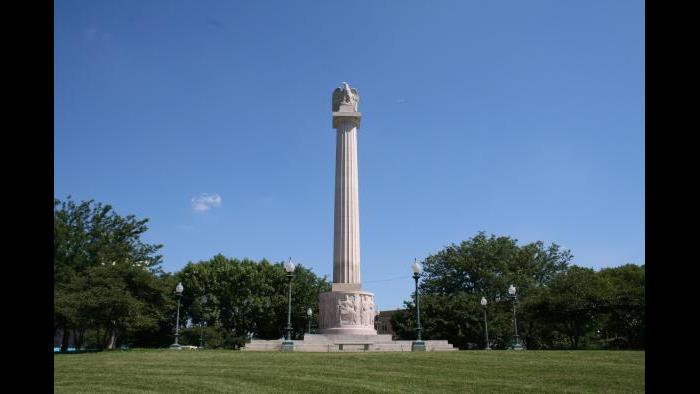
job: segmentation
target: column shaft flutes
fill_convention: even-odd
[[[351,120],[345,120],[337,123],[335,191],[334,232],[334,260],[333,283],[360,283],[360,253],[359,220],[358,181],[357,148],[357,130],[356,123]]]

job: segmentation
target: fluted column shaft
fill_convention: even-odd
[[[333,283],[360,283],[360,255],[358,185],[357,144],[357,124],[351,120],[345,120],[338,123],[337,131],[336,150],[335,190],[334,231],[334,250]]]

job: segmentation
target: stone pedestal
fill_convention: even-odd
[[[320,325],[320,333],[326,335],[378,335],[374,325],[376,313],[374,302],[374,294],[360,290],[340,291],[320,293],[319,307]]]

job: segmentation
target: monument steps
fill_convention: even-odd
[[[303,340],[294,340],[294,351],[301,352],[406,352],[412,351],[413,340],[392,340],[390,335],[386,334],[382,335],[332,335],[306,334]],[[254,339],[241,350],[254,351],[281,351],[282,340],[258,340]],[[426,351],[457,351],[457,349],[446,340],[425,340]]]
[[[246,344],[241,350],[252,351],[270,351],[281,350],[282,340],[278,339],[279,340],[252,340],[251,343]]]

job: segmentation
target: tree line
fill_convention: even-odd
[[[177,283],[183,283],[180,314],[180,343],[198,345],[202,337],[206,348],[236,348],[242,346],[249,338],[274,339],[283,337],[287,316],[287,283],[282,262],[243,260],[217,255],[207,260],[189,263],[178,272],[169,273],[162,270],[161,245],[144,243],[140,238],[148,229],[148,219],[117,215],[111,206],[90,200],[75,203],[69,196],[65,201],[54,199],[54,336],[61,335],[61,348],[66,351],[70,337],[75,348],[113,349],[123,345],[135,347],[168,347],[174,340],[177,300],[174,290]],[[527,348],[576,348],[596,346],[611,348],[644,348],[644,266],[627,265],[598,271],[569,265],[572,255],[555,245],[545,247],[540,241],[519,247],[515,239],[480,234],[458,245],[452,245],[425,259],[421,283],[421,320],[424,338],[447,339],[460,348],[483,347],[483,307],[478,303],[482,296],[488,298],[487,313],[491,347],[507,347],[512,338],[512,304],[505,290],[513,283],[518,289],[517,319],[519,332]],[[292,316],[293,338],[301,338],[307,327],[307,308],[313,309],[312,325],[317,326],[319,293],[331,290],[330,282],[298,264],[292,284],[293,307]],[[399,338],[413,338],[413,301],[405,301],[406,309],[394,315],[392,325]]]
[[[177,273],[166,273],[161,269],[162,257],[158,252],[163,246],[144,243],[140,238],[147,230],[148,219],[138,219],[131,215],[124,217],[114,212],[111,206],[90,200],[77,203],[69,198],[65,201],[54,200],[54,337],[62,332],[61,347],[64,351],[69,345],[69,338],[75,348],[113,349],[122,345],[142,347],[166,347],[174,341],[177,300],[174,291],[177,283],[183,283],[179,327],[191,326],[181,331],[184,343],[198,344],[202,332],[209,347],[239,348],[250,337],[268,339],[281,338],[287,319],[286,276],[281,262],[272,263],[264,259],[260,261],[231,259],[218,255],[209,260],[188,264]],[[302,265],[297,265],[293,285],[294,309],[292,314],[295,337],[299,337],[307,325],[306,308],[318,309],[318,293],[330,290],[330,283]]]
[[[620,349],[645,349],[645,265],[628,264],[614,268],[605,268],[598,271],[569,264],[573,256],[569,250],[563,250],[556,244],[545,246],[541,241],[519,246],[514,238],[490,235],[481,232],[475,236],[458,244],[453,244],[426,258],[419,288],[422,332],[424,338],[445,339],[462,349],[486,347],[485,325],[488,325],[490,348],[503,348],[511,347],[514,340],[513,306],[515,302],[516,319],[519,338],[527,349],[568,349],[591,348]],[[415,326],[415,304],[412,300],[405,303],[406,308],[392,316],[392,327],[401,339],[413,339]],[[507,292],[511,284],[516,288],[515,299]],[[480,302],[483,296],[488,304],[483,307]]]

